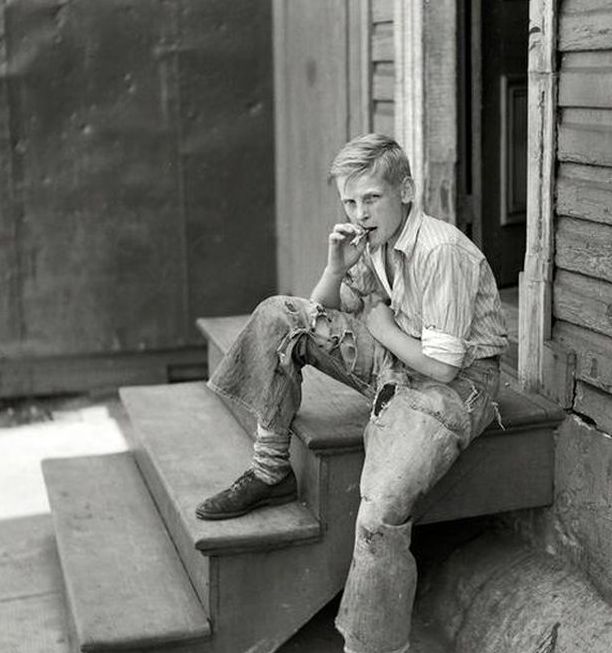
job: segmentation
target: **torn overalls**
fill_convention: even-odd
[[[366,395],[373,403],[372,414],[365,431],[365,462],[361,479],[361,504],[357,519],[354,553],[336,626],[345,637],[347,651],[358,653],[388,653],[408,650],[410,618],[416,583],[416,569],[410,546],[414,502],[434,485],[466,446],[494,418],[494,402],[499,382],[499,363],[495,360],[477,360],[446,386],[407,368],[371,336],[364,323],[352,314],[324,308],[307,300],[291,297],[273,297],[261,303],[209,381],[209,387],[254,412],[263,428],[280,433],[288,429],[301,401],[301,368],[308,363]]]

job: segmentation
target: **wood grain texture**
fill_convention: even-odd
[[[595,279],[564,270],[559,270],[555,277],[553,306],[555,317],[592,330],[608,336],[612,336],[612,284],[603,280]]]
[[[372,9],[371,7],[372,22],[376,23],[383,22],[389,22],[393,20],[393,0],[372,0]]]
[[[612,225],[608,225],[565,217],[560,217],[557,221],[555,235],[555,263],[560,268],[577,272],[592,277],[612,282]]]
[[[556,142],[556,3],[552,0],[543,0],[530,3],[528,111],[529,136],[528,143],[527,226],[524,270],[519,277],[520,289],[519,345],[518,376],[523,387],[528,390],[537,391],[542,383],[542,364],[544,341],[550,338],[554,186],[554,173]]]
[[[71,393],[81,393],[118,387],[122,385],[132,385],[150,383],[162,383],[174,380],[204,378],[207,369],[205,348],[191,348],[166,351],[88,355],[65,357],[64,356],[8,359],[0,360],[0,397],[6,398],[39,395],[51,395]]]
[[[559,168],[556,184],[556,193],[557,201],[556,210],[558,214],[603,223],[612,226],[612,169],[605,167],[586,166],[580,164],[562,163]]]
[[[185,532],[193,547],[207,554],[229,554],[238,551],[268,549],[296,544],[318,538],[320,534],[319,524],[306,507],[296,502],[274,508],[263,509],[233,520],[203,522],[195,517],[195,508],[202,499],[226,488],[251,465],[252,447],[250,440],[220,400],[202,383],[186,383],[167,386],[147,386],[122,389],[121,396],[134,428],[139,444],[139,463],[145,456],[149,463],[143,472],[163,516],[173,533]]]
[[[283,118],[275,124],[275,137],[278,144],[276,164],[277,176],[277,252],[279,259],[279,291],[303,296],[310,294],[325,264],[327,236],[331,227],[342,215],[335,188],[327,184],[327,174],[331,161],[348,138],[351,121],[349,115],[348,13],[345,2],[314,1],[305,3],[275,3],[275,61],[276,79],[283,78],[275,93],[276,115]]]
[[[562,70],[559,79],[559,93],[558,102],[559,106],[589,107],[594,108],[609,108],[612,101],[612,69],[609,65],[604,68],[574,68]]]
[[[587,416],[594,421],[598,429],[612,436],[612,398],[610,394],[592,386],[582,381],[578,381],[576,385],[576,394],[574,404],[574,410],[579,413]]]
[[[393,102],[389,102],[375,101],[373,108],[373,114],[372,118],[374,131],[383,134],[394,137],[395,124],[395,120],[394,116],[395,112],[395,106]]]
[[[207,616],[197,598],[130,453],[113,455],[43,461],[43,469],[48,489],[69,604],[80,646],[92,650],[116,647],[130,649],[171,646],[204,641],[211,634]],[[95,549],[95,565],[90,556]]]
[[[372,83],[372,98],[376,101],[394,101],[394,94],[395,72],[393,63],[376,63],[374,67]]]
[[[575,110],[571,117],[566,114],[559,127],[558,138],[558,157],[560,161],[567,161],[597,166],[612,166],[612,123],[608,122],[609,118],[608,112],[583,111]]]
[[[394,62],[394,24],[389,22],[374,24],[372,30],[372,62]]]
[[[612,29],[612,9],[609,5],[596,0],[589,0],[580,4],[562,5],[559,21],[559,51],[610,50],[610,33]]]
[[[576,353],[576,377],[611,394],[612,394],[612,358],[610,354],[612,350],[612,338],[564,321],[556,320],[553,330],[553,338],[567,349]]]

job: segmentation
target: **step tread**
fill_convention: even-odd
[[[81,650],[137,649],[208,639],[211,631],[207,615],[197,597],[131,455],[125,452],[111,455],[45,460],[42,465],[50,501],[67,594]]]
[[[297,435],[305,441],[308,447],[313,449],[352,448],[361,446],[363,427],[369,412],[368,402],[359,393],[312,368],[307,366],[304,370],[304,382],[302,404],[292,426]],[[559,423],[566,415],[558,405],[538,395],[523,393],[512,376],[503,373],[498,401],[503,424],[506,432],[525,427]],[[218,318],[200,318],[197,322],[199,328],[206,337],[224,353],[228,350],[249,317],[241,315]],[[502,429],[495,420],[485,431],[483,436],[498,434]]]
[[[252,443],[223,403],[201,381],[161,386],[139,386],[120,389],[120,394],[133,426],[140,450],[139,455],[146,455],[149,463],[146,468],[147,481],[165,518],[164,510],[173,511],[172,521],[177,517],[196,548],[208,554],[226,554],[246,550],[257,550],[315,540],[321,535],[320,525],[307,507],[298,502],[258,510],[235,519],[219,521],[202,521],[195,517],[194,509],[202,499],[228,487],[251,463]],[[150,472],[157,478],[149,478]]]

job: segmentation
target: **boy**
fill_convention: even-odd
[[[361,503],[357,518],[354,553],[337,621],[347,653],[402,653],[409,650],[410,617],[416,584],[416,565],[410,550],[413,505],[449,468],[459,454],[493,419],[499,380],[499,358],[507,343],[500,300],[493,275],[481,251],[455,227],[423,214],[415,202],[415,190],[407,157],[396,142],[385,136],[369,134],[350,141],[336,156],[330,171],[349,222],[335,225],[329,237],[327,265],[309,300],[274,296],[261,304],[208,383],[213,390],[236,401],[256,414],[258,423],[252,466],[228,489],[204,501],[195,511],[201,519],[224,519],[243,514],[259,506],[284,503],[296,499],[296,481],[289,462],[289,428],[300,402],[301,368],[308,363],[363,392],[374,404],[365,432],[365,459],[360,485]]]

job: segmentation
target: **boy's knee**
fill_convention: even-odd
[[[369,532],[378,532],[386,527],[394,527],[403,525],[411,518],[412,502],[408,503],[404,501],[400,502],[392,499],[374,499],[363,496],[357,518],[358,531]]]

